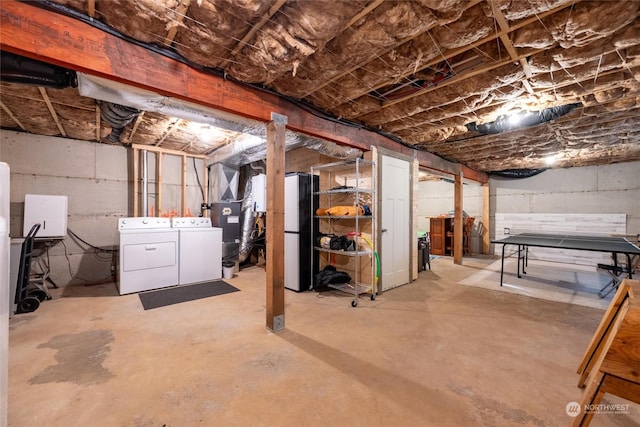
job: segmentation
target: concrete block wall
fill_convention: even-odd
[[[133,215],[130,149],[121,146],[109,145],[52,137],[37,136],[24,133],[1,130],[0,135],[0,160],[9,164],[11,169],[11,237],[22,237],[24,194],[39,194],[66,195],[68,199],[68,228],[90,244],[106,250],[116,250],[118,246],[117,218]],[[64,240],[49,251],[52,278],[58,285],[95,283],[111,279],[118,252],[97,252],[68,235]],[[175,206],[180,209],[181,157],[167,155],[163,164],[163,205],[167,207]],[[187,172],[187,205],[194,215],[198,215],[202,197],[196,182],[191,159]],[[202,160],[196,160],[201,183],[204,167]],[[151,166],[149,175],[155,182],[155,167]],[[155,165],[155,160],[152,155],[149,164]]]
[[[490,178],[491,223],[494,224],[495,213],[589,213],[626,214],[627,233],[634,235],[640,233],[640,162],[630,162],[619,164],[562,169],[550,169],[530,178],[516,179]],[[495,236],[495,229],[491,227],[491,237]]]

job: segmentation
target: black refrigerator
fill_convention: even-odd
[[[284,251],[285,267],[285,288],[299,292],[308,290],[313,282],[313,276],[318,272],[318,255],[316,251],[312,251],[313,244],[312,239],[312,220],[314,231],[318,228],[318,219],[313,217],[318,204],[319,196],[311,194],[318,191],[319,185],[318,176],[312,176],[307,173],[296,173],[285,174],[285,207],[284,212],[285,222],[285,247]],[[313,197],[313,208],[311,203]]]

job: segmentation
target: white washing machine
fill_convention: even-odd
[[[169,218],[148,217],[134,217],[130,218],[119,218],[118,225],[120,242],[119,261],[119,274],[118,287],[120,295],[177,285],[179,272],[178,257],[178,231],[171,228],[171,222]]]
[[[179,285],[217,280],[222,279],[222,228],[212,227],[211,219],[202,217],[173,217],[172,222],[172,227],[179,231]]]

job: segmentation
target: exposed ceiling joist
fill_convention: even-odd
[[[384,0],[377,0],[373,1],[360,12],[353,17],[346,26],[347,28],[353,25],[376,8],[383,3]]]
[[[349,21],[340,32],[344,31],[353,25],[361,19],[383,3],[384,0],[375,0],[353,17]],[[271,84],[273,81],[282,76],[282,74],[278,74],[273,76],[269,81],[265,82],[265,84]]]
[[[383,56],[420,35],[418,34],[403,39],[393,44],[389,47],[380,52],[378,52],[369,59],[363,63],[359,63],[348,69],[338,74],[322,83],[315,86],[304,94],[303,98],[307,97],[321,89],[361,68],[371,61]],[[469,9],[484,0],[471,0],[465,4],[465,9]],[[388,84],[386,83],[378,87],[370,88],[368,91],[361,94],[362,96],[372,90],[378,89]]]
[[[87,8],[88,16],[92,18],[95,18],[95,0],[88,0],[87,3]]]
[[[507,167],[532,168],[547,167],[542,158],[556,149],[563,160],[557,167],[640,159],[640,84],[635,77],[640,68],[639,41],[640,2],[552,0],[526,2],[478,0],[471,2],[403,2],[371,0],[332,3],[332,8],[293,0],[235,2],[212,0],[190,3],[183,22],[176,25],[176,10],[181,1],[163,8],[152,2],[116,2],[111,8],[94,1],[96,18],[86,17],[88,1],[48,0],[47,13],[14,14],[14,1],[3,1],[0,44],[1,49],[148,90],[159,95],[238,115],[267,123],[271,112],[287,115],[290,130],[367,150],[372,144],[418,158],[424,167],[442,168],[444,174],[458,174],[463,167],[441,160],[425,151],[489,172]],[[166,135],[177,115],[154,109],[144,118],[126,126],[123,138],[129,138],[134,127],[136,142],[169,148],[199,154],[215,151],[233,136],[222,133],[213,140],[196,139],[198,127],[188,122]],[[71,88],[58,92],[46,87],[67,136],[94,141],[95,104],[75,99]],[[0,81],[2,101],[29,130],[49,135],[57,132],[40,101],[29,110],[22,96],[40,99],[38,92]],[[157,55],[148,43],[157,43],[163,33],[176,41],[169,47],[190,63],[179,63]],[[56,2],[79,12],[73,19],[89,24],[99,21],[99,31],[83,28],[61,14],[51,19]],[[103,25],[139,42],[135,48],[125,41],[102,36]],[[16,22],[41,32],[34,36],[14,33]],[[237,83],[242,81],[268,89],[267,93]],[[528,132],[518,130],[517,119],[525,117],[521,125],[532,127]],[[48,78],[64,74],[66,70],[50,69]],[[535,113],[549,124],[537,127]],[[19,128],[3,111],[8,127]],[[19,2],[23,9],[39,3]],[[558,118],[569,107],[576,112]],[[59,88],[59,78],[50,82]],[[208,74],[212,68],[220,78]]]
[[[138,129],[140,124],[142,121],[145,114],[145,111],[141,111],[138,115],[135,120],[131,131],[128,138],[129,142],[133,142],[134,137]]]
[[[66,136],[67,135],[62,125],[54,108],[44,87],[38,87],[42,97],[45,102],[50,113],[61,135]]]
[[[269,20],[281,7],[285,4],[286,0],[277,0],[269,9],[260,19],[257,23],[252,26],[251,28],[245,35],[236,45],[227,59],[222,62],[221,67],[222,68],[226,67],[231,61],[240,51]]]
[[[95,113],[96,117],[95,122],[96,126],[95,135],[96,142],[101,140],[101,117],[100,108],[99,104],[96,103],[95,108]]]
[[[22,130],[26,130],[25,126],[21,123],[21,122],[5,104],[0,100],[0,106]]]
[[[167,128],[163,136],[154,144],[156,147],[162,144],[171,134],[183,121],[182,119],[177,119],[174,123]]]
[[[177,33],[178,28],[181,24],[185,17],[186,12],[190,5],[191,0],[182,0],[177,6],[173,12],[175,14],[175,18],[169,31],[166,38],[166,44],[171,45],[174,40]]]
[[[512,59],[516,62],[520,63],[525,74],[526,78],[521,81],[528,93],[533,94],[534,92],[527,79],[532,77],[532,72],[525,58],[519,56],[516,49],[513,45],[509,36],[511,30],[507,21],[501,11],[497,8],[493,2],[490,2],[494,16],[501,30],[499,37]]]
[[[215,75],[206,74],[137,45],[130,44],[86,24],[65,16],[57,16],[56,20],[49,19],[49,12],[29,4],[11,0],[4,0],[2,5],[7,14],[0,15],[1,32],[0,49],[79,71],[112,79],[138,87],[155,91],[160,94],[174,97],[226,112],[234,112],[239,115],[264,122],[270,121],[272,111],[288,117],[288,129],[308,135],[367,150],[373,145],[385,148],[417,158],[423,165],[437,164],[437,169],[445,173],[458,174],[461,168],[465,170],[465,176],[480,182],[488,182],[488,175],[442,159],[428,152],[415,150],[374,132],[328,120],[296,106],[274,95],[232,82]],[[49,34],[61,34],[66,32],[71,40],[90,40],[94,49],[86,49],[84,44],[78,43],[55,44],[48,41]],[[22,22],[39,22],[28,30]],[[131,58],[136,58],[136,67],[131,67]]]
[[[487,65],[456,75],[452,78],[444,81],[435,86],[427,87],[408,95],[389,101],[383,102],[380,108],[386,108],[400,103],[435,90],[444,87],[455,84],[462,80],[479,75],[498,68],[513,62],[511,58],[500,62]],[[520,54],[520,57],[525,57],[537,53],[534,49],[533,51],[527,51],[526,53]]]
[[[415,73],[436,65],[444,59],[451,58],[470,50],[476,49],[486,43],[494,40],[502,35],[502,30],[499,31],[465,46],[443,52],[442,56],[438,58],[421,65],[408,73],[396,77],[396,80],[404,79]],[[541,20],[553,14],[566,8],[568,6],[564,5],[551,10],[538,14],[534,17],[523,20],[509,27],[511,32],[518,30]],[[370,92],[382,88],[389,83],[385,82],[358,92],[351,93],[347,100],[339,105],[343,105],[360,97],[366,95]],[[356,66],[351,72],[358,68]]]

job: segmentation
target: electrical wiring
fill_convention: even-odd
[[[71,264],[70,258],[68,253],[68,249],[64,241],[61,241],[62,244],[64,248],[64,254],[67,261],[69,274],[72,279],[77,279],[86,282],[85,286],[91,285],[92,284],[90,280],[79,276],[74,273]],[[100,281],[111,280],[112,276],[109,276],[99,280],[98,283],[102,282]],[[105,261],[104,258],[103,261]]]
[[[75,273],[73,272],[70,259],[68,253],[68,249],[63,239],[61,242],[64,248],[64,254],[68,264],[68,269],[71,278],[75,277]]]
[[[194,171],[196,178],[197,182],[201,192],[202,198],[203,203],[204,203],[206,199],[205,198],[204,190],[199,177],[196,165],[196,159],[197,158],[193,157],[193,163]]]
[[[84,240],[80,237],[74,232],[71,229],[67,228],[67,230],[70,235],[84,244],[92,248],[97,251],[102,252],[111,253],[120,251],[117,249],[104,249],[93,245]]]

